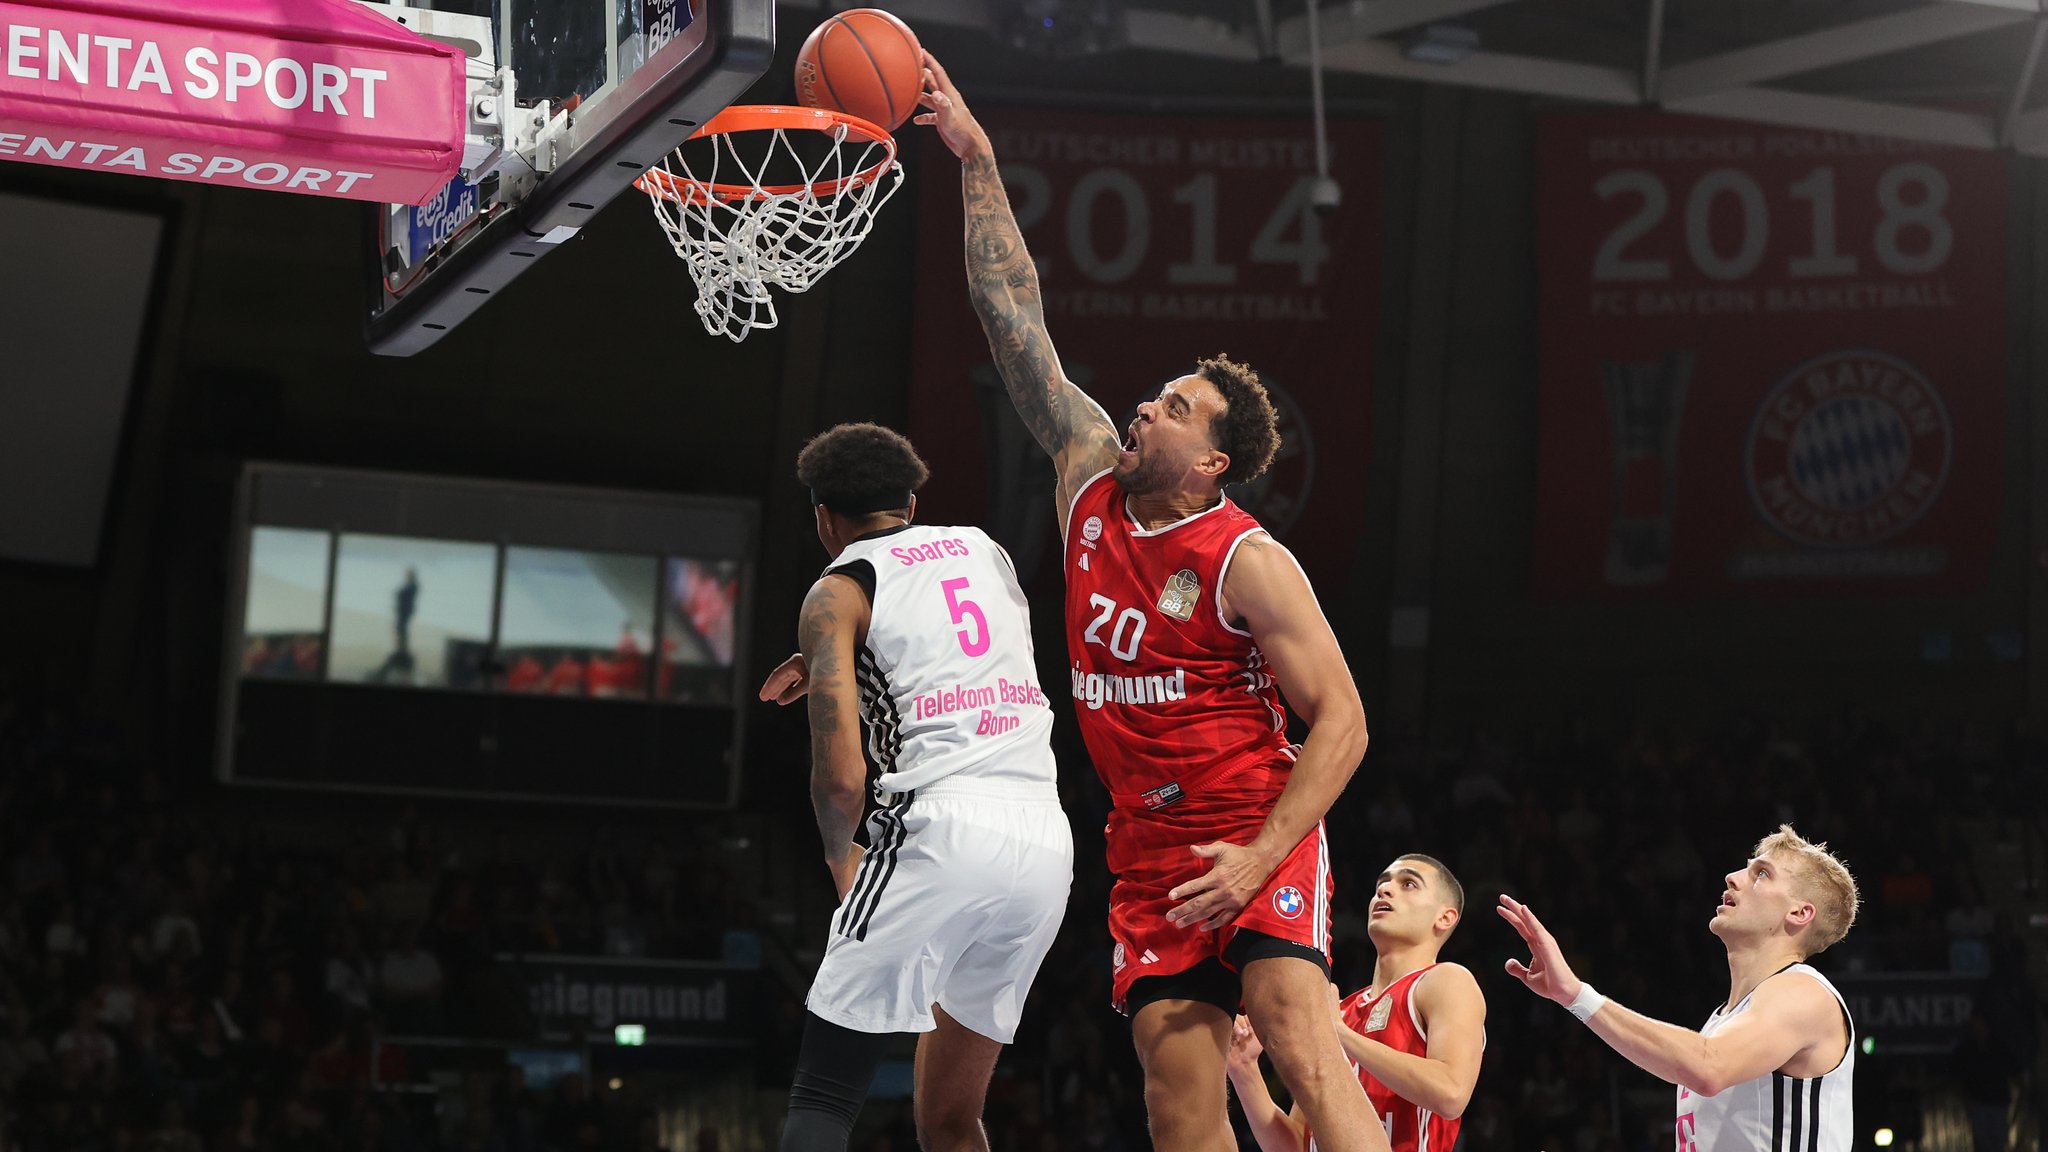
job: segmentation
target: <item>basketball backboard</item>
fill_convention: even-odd
[[[414,5],[365,3],[420,34],[459,45],[469,57],[468,132],[462,174],[427,205],[374,205],[369,225],[374,245],[366,335],[374,352],[403,357],[429,346],[583,225],[764,72],[774,49],[774,0],[424,0]]]

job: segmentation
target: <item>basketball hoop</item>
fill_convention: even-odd
[[[649,196],[656,216],[698,288],[695,310],[708,331],[740,342],[752,329],[776,327],[778,320],[770,289],[802,293],[859,246],[872,228],[875,214],[900,186],[903,176],[892,135],[866,120],[833,110],[775,105],[733,106],[713,117],[689,139],[710,141],[709,157],[697,153],[698,173],[681,147],[634,183]],[[789,133],[801,130],[820,132],[831,145],[822,158],[808,160]],[[751,161],[741,154],[740,137],[768,133],[765,146],[749,145],[759,158]],[[766,183],[772,165],[798,175],[791,183]]]

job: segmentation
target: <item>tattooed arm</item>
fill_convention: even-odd
[[[870,608],[858,585],[851,578],[830,574],[818,580],[804,601],[799,624],[800,650],[808,665],[808,711],[811,734],[811,794],[827,864],[842,900],[850,888],[862,853],[852,840],[863,807],[866,767],[861,751],[859,715],[854,670],[855,648],[865,635]]]
[[[990,142],[940,64],[926,52],[924,105],[931,110],[917,120],[936,127],[947,146],[961,159],[966,220],[966,262],[970,296],[989,340],[991,353],[1017,411],[1042,448],[1055,459],[1061,527],[1081,483],[1115,464],[1122,439],[1106,411],[1066,378],[1046,330],[1040,284],[1000,177]]]

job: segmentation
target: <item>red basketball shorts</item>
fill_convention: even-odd
[[[1320,822],[1291,852],[1230,925],[1211,931],[1173,926],[1166,914],[1179,903],[1167,895],[1177,886],[1206,874],[1213,861],[1194,855],[1193,846],[1218,842],[1248,844],[1259,833],[1286,777],[1252,769],[1212,783],[1162,810],[1120,807],[1111,811],[1106,829],[1108,865],[1115,878],[1110,898],[1109,927],[1113,943],[1113,1005],[1122,1012],[1134,980],[1183,972],[1209,957],[1224,961],[1224,952],[1238,931],[1249,929],[1330,955],[1330,923],[1334,890],[1325,831]]]

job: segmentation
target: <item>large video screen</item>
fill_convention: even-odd
[[[664,594],[665,625],[660,690],[665,699],[689,702],[729,703],[735,652],[740,579],[737,562],[689,558],[669,559]]]
[[[502,687],[509,692],[643,700],[649,696],[650,655],[655,645],[656,557],[559,549],[515,548],[508,549],[497,661],[502,668]]]
[[[344,533],[340,538],[335,577],[328,680],[409,687],[484,688],[481,664],[488,651],[498,556],[496,548],[483,544],[407,537]]]
[[[327,589],[332,545],[329,532],[259,526],[252,531],[246,573],[246,593],[242,627],[241,672],[244,676],[310,680],[320,678],[325,657]]]
[[[255,466],[245,475],[225,682],[220,774],[230,781],[349,789],[492,793],[518,797],[711,805],[730,801],[738,759],[740,690],[756,512],[745,502]]]

